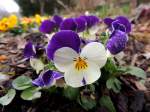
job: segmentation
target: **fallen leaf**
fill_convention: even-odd
[[[0,73],[0,83],[9,79],[9,76],[4,74],[1,72]]]
[[[150,53],[144,53],[143,55],[147,60],[150,59]]]
[[[148,90],[147,89],[142,83],[138,81],[134,81],[133,83],[134,83],[138,90],[144,91]]]
[[[144,96],[144,92],[140,91],[136,91],[135,93],[134,91],[134,96],[130,96],[129,99],[130,105],[129,106],[130,112],[142,112],[142,110],[144,106],[145,100]]]
[[[8,59],[7,56],[3,55],[0,55],[0,62],[2,62]]]

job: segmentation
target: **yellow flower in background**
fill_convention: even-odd
[[[17,25],[18,21],[18,19],[16,15],[11,15],[8,19],[8,26],[9,28],[13,28]]]
[[[32,27],[36,27],[40,26],[41,22],[49,18],[48,16],[42,16],[38,14],[37,14],[33,17],[22,17],[21,19],[17,19],[19,18],[15,15],[10,15],[9,17],[5,17],[0,20],[0,31],[3,32],[7,31],[14,28],[18,25],[21,25],[24,30],[26,30]]]
[[[4,23],[1,21],[0,22],[0,31],[4,32],[8,30],[8,25]]]
[[[24,17],[22,18],[21,18],[20,22],[22,26],[22,27],[24,30],[28,30],[28,29],[33,22],[34,22],[32,18]]]
[[[33,23],[33,19],[32,18],[24,17],[21,19],[21,24],[25,25]]]
[[[38,14],[36,14],[34,20],[36,21],[34,22],[38,24],[36,25],[40,25],[42,21],[42,19],[40,15]]]
[[[4,17],[6,18],[3,18],[0,22],[0,31],[4,32],[8,30],[9,29],[8,26],[8,18]]]
[[[16,15],[10,15],[12,16],[2,18],[0,21],[0,31],[4,32],[15,27],[17,25],[18,19]]]
[[[38,14],[36,14],[33,19],[34,19],[34,22],[38,25],[40,25],[42,21],[46,20],[47,19],[49,18],[45,16],[41,16]]]

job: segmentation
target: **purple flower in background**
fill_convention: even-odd
[[[60,30],[69,30],[76,31],[77,29],[77,25],[74,18],[68,18],[64,20],[60,25]]]
[[[78,32],[81,32],[85,30],[86,28],[86,23],[85,19],[84,19],[80,17],[76,18],[68,18],[63,21],[60,26],[60,29],[63,30],[70,30]]]
[[[70,30],[78,32],[82,32],[83,31],[87,28],[92,28],[90,27],[94,26],[99,23],[99,18],[95,16],[91,16],[93,15],[89,16],[81,16],[77,18],[68,18],[63,21],[60,26],[60,29],[63,30]]]
[[[76,30],[78,32],[82,32],[86,29],[87,25],[86,20],[84,18],[78,17],[79,18],[75,18],[75,21],[77,26],[75,27],[77,27]]]
[[[113,31],[116,30],[120,30],[127,33],[131,32],[131,24],[127,18],[123,16],[119,16],[114,19],[108,18],[106,18],[104,19],[104,23],[107,25],[109,26],[107,27],[111,28],[109,29]]]
[[[86,16],[84,15],[79,17],[82,18],[86,21],[87,25],[87,28],[91,28],[93,26],[97,25],[100,21],[100,19],[96,16],[92,16],[94,15]]]
[[[119,30],[115,30],[111,35],[109,40],[108,41],[106,45],[107,49],[111,52],[110,53],[114,55],[120,52],[125,48],[128,38],[125,32],[123,32]]]
[[[36,49],[34,45],[33,46],[32,42],[28,42],[25,46],[24,51],[24,57],[28,59],[35,56],[36,54]]]
[[[32,81],[32,84],[36,86],[44,87],[53,85],[55,82],[57,80],[63,77],[64,76],[60,73],[56,71],[48,70],[44,72],[39,75],[39,77]]]
[[[57,15],[54,15],[52,20],[54,21],[57,28],[59,28],[60,25],[63,20],[63,18]]]
[[[40,28],[39,27],[40,32],[45,33],[50,33],[54,30],[55,26],[55,22],[54,22],[50,20],[46,20],[42,22]]]
[[[69,47],[73,49],[77,52],[81,51],[80,50],[80,39],[78,35],[74,32],[70,30],[63,30],[59,32],[57,32],[52,38],[50,42],[49,40],[49,42],[46,49],[47,56],[49,60],[53,60],[53,57],[56,50],[63,47]]]

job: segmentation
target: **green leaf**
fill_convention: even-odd
[[[71,100],[75,100],[79,94],[79,89],[77,88],[73,88],[69,86],[65,88],[64,89],[63,93],[65,97],[69,98]]]
[[[52,62],[48,62],[47,67],[49,69],[53,70],[57,70],[53,63]]]
[[[113,74],[117,72],[117,67],[113,61],[112,58],[108,58],[107,61],[106,66],[105,64],[105,69],[111,73],[109,74]]]
[[[108,89],[112,89],[115,93],[119,93],[121,89],[121,83],[117,78],[113,77],[112,77],[108,79],[106,83],[106,85]]]
[[[21,93],[21,98],[25,100],[33,100],[41,97],[41,92],[39,90],[40,88],[35,87],[31,87],[25,90]]]
[[[78,99],[78,103],[86,110],[89,110],[95,107],[96,105],[96,100],[89,98],[91,97],[82,96]]]
[[[30,60],[30,64],[33,69],[37,71],[36,72],[38,75],[40,71],[44,69],[44,65],[42,61],[38,59],[34,58],[31,58]]]
[[[28,88],[31,87],[31,83],[32,81],[29,77],[25,76],[21,76],[17,77],[14,81],[13,79],[12,85],[15,89],[19,90],[23,90]]]
[[[100,39],[103,44],[106,45],[107,42],[109,38],[110,37],[108,32],[102,32],[100,36]]]
[[[132,66],[127,66],[129,67],[121,67],[120,70],[122,70],[124,74],[129,74],[140,78],[145,79],[146,78],[146,74],[145,71],[140,68]]]
[[[108,96],[102,96],[99,101],[99,102],[102,107],[106,107],[109,111],[110,112],[116,112],[116,110],[112,101],[110,97]]]
[[[5,106],[11,103],[11,102],[14,98],[16,94],[16,91],[14,89],[10,89],[6,95],[0,98],[0,104],[4,106]]]

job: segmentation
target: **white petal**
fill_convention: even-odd
[[[56,67],[59,71],[64,72],[67,70],[70,65],[74,63],[74,61],[73,61],[75,57],[78,57],[78,55],[76,51],[68,47],[63,47],[59,49],[55,52],[54,57],[54,63]]]
[[[85,72],[84,77],[84,78],[86,82],[86,84],[91,84],[98,80],[100,78],[101,74],[101,72],[99,66],[92,62],[88,62],[89,67],[88,68]]]
[[[87,59],[88,60],[97,64],[100,68],[104,66],[107,60],[107,54],[105,48],[101,43],[96,42],[92,42],[88,44],[82,49],[81,56],[82,57],[86,57]]]
[[[84,76],[83,75],[84,72],[83,71],[79,71],[75,70],[74,64],[73,64],[67,69],[69,70],[65,72],[64,77],[66,84],[72,87],[80,87],[84,85],[82,81]]]
[[[97,79],[98,80],[101,74],[100,69],[98,65],[93,63],[94,62],[88,62],[88,68],[84,70],[79,71],[75,70],[75,69],[74,65],[72,65],[69,67],[67,72],[65,72],[64,76],[66,84],[73,87],[80,87],[85,85],[94,83]],[[85,80],[85,84],[84,84],[83,80]]]
[[[107,58],[115,57],[114,56],[114,55],[110,53],[110,52],[107,48],[106,52]]]
[[[95,25],[89,29],[89,31],[90,35],[94,35],[99,31],[100,27],[97,25]]]

